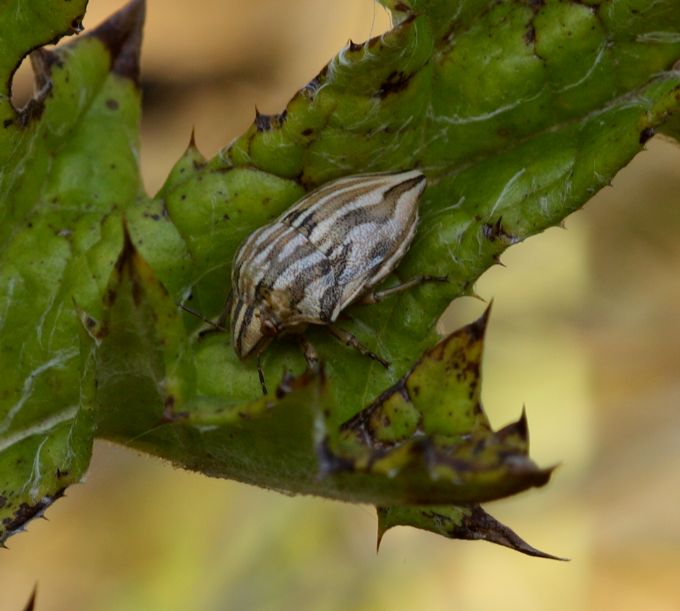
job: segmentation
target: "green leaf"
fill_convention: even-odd
[[[5,124],[0,154],[4,161],[0,178],[0,331],[1,335],[0,366],[3,372],[0,388],[0,542],[42,511],[71,483],[80,481],[89,463],[94,431],[94,371],[84,367],[92,347],[77,317],[77,305],[100,317],[104,313],[103,294],[124,240],[119,206],[135,200],[141,189],[136,150],[139,103],[138,89],[122,68],[134,64],[134,40],[140,21],[128,10],[127,17],[53,52],[38,51],[32,57],[37,79],[43,86],[43,94],[21,112],[9,107],[12,122]],[[3,14],[2,33],[11,30],[23,54],[36,44],[35,32],[43,32],[45,43],[58,31],[65,30],[84,3],[62,3],[76,14],[48,8],[55,3],[39,2],[31,4],[11,2],[4,8],[19,20],[29,16],[41,24],[24,38],[12,30],[22,24]]]
[[[258,115],[248,131],[209,161],[191,144],[153,200],[141,194],[136,152],[139,100],[135,86],[143,2],[135,1],[92,34],[59,51],[33,55],[44,95],[21,114],[11,110],[0,147],[5,164],[0,179],[1,210],[0,301],[3,378],[0,428],[0,518],[11,520],[0,539],[16,526],[17,506],[29,513],[83,475],[93,434],[122,442],[191,469],[282,490],[373,503],[383,508],[382,526],[405,522],[454,536],[475,535],[529,550],[483,516],[477,503],[545,483],[550,475],[528,460],[525,420],[493,432],[479,402],[480,322],[437,343],[434,323],[452,298],[472,293],[474,282],[509,246],[559,222],[609,181],[680,106],[680,8],[674,0],[543,1],[385,0],[395,14],[395,29],[362,45],[350,44],[276,116]],[[238,361],[225,334],[205,335],[198,320],[177,309],[181,303],[209,317],[219,315],[228,293],[232,256],[243,239],[316,186],[347,174],[420,168],[428,178],[416,241],[386,286],[422,273],[448,276],[448,283],[427,284],[376,305],[351,307],[340,324],[392,364],[388,370],[339,344],[320,327],[307,334],[326,364],[323,370],[306,372],[296,342],[281,338],[265,353],[264,374],[272,393],[262,398],[255,363]],[[17,58],[40,43],[26,39]],[[3,13],[2,32],[14,23]]]

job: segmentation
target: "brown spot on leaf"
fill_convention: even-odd
[[[525,30],[524,39],[525,43],[529,46],[533,46],[536,40],[536,30],[532,21]]]
[[[271,129],[271,115],[261,114],[256,107],[256,112],[255,125],[258,132],[267,131]]]
[[[255,125],[258,132],[262,132],[280,128],[287,118],[287,111],[285,110],[281,113],[277,115],[269,115],[261,114],[256,108],[256,114]]]
[[[653,127],[647,127],[641,131],[640,135],[639,140],[640,145],[643,145],[653,137],[657,133]]]
[[[351,52],[356,52],[362,49],[363,45],[356,43],[354,43],[350,38],[348,45],[348,50]]]
[[[132,0],[120,10],[114,14],[87,35],[99,40],[108,48],[112,58],[111,71],[119,75],[132,80],[138,84],[140,63],[140,55],[143,25],[145,16],[146,5],[145,0]]]
[[[120,107],[118,101],[112,98],[110,98],[106,100],[106,107],[112,110],[116,110]]]
[[[352,460],[338,456],[331,448],[329,439],[326,438],[317,445],[317,454],[319,477],[321,478],[340,473],[345,472],[351,473],[355,471],[355,466]]]
[[[33,70],[35,81],[36,90],[42,91],[51,84],[51,72],[54,66],[61,67],[65,64],[60,55],[43,47],[33,51],[30,55],[31,66]]]
[[[33,98],[24,106],[18,114],[16,120],[17,124],[22,128],[27,127],[31,122],[40,118],[44,110],[44,98]]]
[[[17,531],[21,530],[31,519],[41,516],[50,505],[64,494],[65,487],[52,495],[47,495],[34,504],[22,503],[16,510],[12,516],[4,518],[2,523],[4,534],[0,535],[0,541],[4,540],[10,535]]]
[[[391,94],[400,92],[407,87],[413,75],[407,75],[400,71],[393,71],[381,84],[378,91],[378,97],[384,98]]]
[[[517,238],[505,230],[502,221],[502,217],[499,217],[494,224],[487,223],[483,225],[482,230],[485,237],[492,241],[499,239],[511,244],[516,242]]]
[[[187,419],[189,415],[187,412],[179,412],[175,411],[175,404],[176,400],[173,395],[168,395],[165,400],[161,421],[162,424],[172,424]]]
[[[110,307],[114,305],[117,298],[117,294],[115,290],[110,287],[105,293],[103,301],[105,306]]]
[[[134,246],[132,242],[126,222],[124,220],[123,225],[124,240],[122,249],[115,264],[115,268],[118,274],[122,274],[125,267],[131,260],[134,253]]]
[[[84,28],[83,23],[83,17],[82,15],[73,19],[69,25],[69,29],[71,34],[78,34],[82,32]],[[65,1],[71,1],[67,0]]]
[[[313,97],[316,92],[318,91],[325,81],[328,69],[328,64],[322,68],[318,75],[308,82],[298,93],[304,95],[309,98]]]
[[[466,329],[473,341],[481,341],[484,337],[490,314],[492,306],[492,303],[490,303],[480,318],[475,321],[466,327]]]

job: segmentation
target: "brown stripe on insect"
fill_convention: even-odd
[[[371,180],[342,179],[333,184],[334,188],[324,187],[309,195],[309,201],[304,201],[303,205],[295,206],[293,211],[282,220],[309,236],[321,223],[334,223],[338,213],[342,213],[350,207],[358,204],[364,207],[373,203],[380,203],[380,194],[376,187],[385,184],[384,176],[373,176]],[[375,202],[361,201],[370,194],[374,194]],[[299,214],[300,210],[304,210],[305,214]]]

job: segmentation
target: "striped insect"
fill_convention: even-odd
[[[415,235],[418,218],[418,202],[426,184],[425,176],[417,170],[393,174],[370,174],[345,177],[327,184],[308,194],[273,222],[254,231],[236,251],[232,269],[232,289],[230,315],[233,348],[241,359],[261,354],[272,339],[283,334],[301,334],[308,325],[325,325],[339,340],[388,367],[388,363],[365,347],[352,335],[334,324],[343,310],[353,303],[376,303],[391,295],[430,280],[445,281],[446,276],[417,276],[397,286],[376,292],[371,290],[394,269],[409,249]],[[316,360],[312,347],[302,338],[303,346],[308,362]],[[258,365],[264,390],[264,381]]]

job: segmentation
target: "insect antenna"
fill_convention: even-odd
[[[197,318],[205,323],[210,326],[214,330],[224,332],[228,332],[228,329],[221,324],[215,322],[209,319],[198,312],[179,302],[178,305],[181,309]],[[201,338],[205,333],[205,331],[200,334]]]

